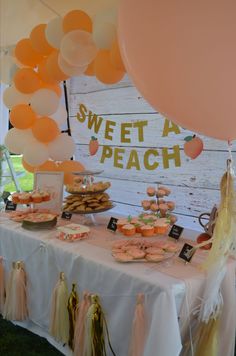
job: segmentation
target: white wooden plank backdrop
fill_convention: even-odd
[[[115,85],[107,86],[90,77],[73,78],[69,83],[70,115],[72,134],[77,144],[76,159],[84,163],[86,167],[91,169],[96,168],[104,169],[104,173],[100,177],[111,181],[110,195],[117,205],[115,211],[120,213],[131,214],[141,210],[140,201],[146,198],[146,187],[156,182],[168,186],[172,191],[170,199],[176,201],[176,212],[179,217],[179,222],[189,227],[199,228],[197,218],[201,212],[210,211],[212,206],[219,201],[219,182],[225,168],[228,155],[228,148],[225,142],[200,136],[204,143],[204,150],[200,156],[194,160],[189,159],[184,153],[183,149],[185,137],[194,133],[180,128],[180,134],[171,133],[166,137],[162,137],[164,118],[151,107],[132,84],[127,75],[123,81]],[[139,171],[134,168],[128,170],[114,167],[112,158],[105,160],[104,164],[99,164],[103,145],[109,145],[113,148],[120,147],[125,149],[123,163],[126,165],[131,149],[137,150],[140,161],[141,170]],[[144,142],[138,142],[137,129],[131,129],[131,144],[120,143],[120,123],[140,121],[148,120],[148,126],[144,128]],[[76,115],[79,111],[79,104],[83,104],[92,112],[103,118],[100,131],[96,134],[87,127],[87,120],[83,123],[78,121]],[[170,149],[175,145],[180,145],[181,167],[176,167],[170,160],[170,169],[164,169],[162,165],[161,148],[166,147]],[[159,167],[151,172],[143,167],[143,155],[148,148],[158,149],[159,156],[155,159],[159,162]],[[106,119],[117,122],[112,141],[104,140],[104,132]],[[98,138],[100,146],[97,156],[89,157],[88,144],[92,135]],[[236,149],[233,145],[233,155]]]

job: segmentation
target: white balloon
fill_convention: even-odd
[[[58,161],[62,161],[67,160],[71,158],[75,152],[76,148],[76,146],[72,138],[72,137],[65,133],[61,133],[55,140],[48,144],[49,156],[52,160]]]
[[[0,81],[4,83],[5,84],[9,85],[12,83],[13,79],[14,76],[17,70],[19,69],[15,63],[13,57],[9,55],[3,55],[0,59]]]
[[[55,113],[50,116],[50,118],[52,118],[58,125],[59,126],[65,123],[67,119],[67,111],[65,107],[66,106],[60,105],[58,109]]]
[[[114,24],[106,22],[102,22],[96,21],[93,28],[93,39],[97,47],[101,49],[110,49],[114,40],[116,36],[116,28]]]
[[[44,116],[48,116],[56,112],[59,106],[60,100],[60,99],[57,94],[53,91],[49,89],[40,89],[35,92],[32,95],[30,102],[31,105],[33,110],[39,115]]]
[[[71,31],[66,34],[63,38],[60,46],[61,54],[65,61],[72,66],[86,66],[95,58],[97,53],[97,49],[91,34],[85,31],[79,30],[74,30],[76,31]]]
[[[11,153],[19,154],[23,154],[24,148],[33,137],[32,130],[30,129],[21,130],[19,129],[13,128],[11,129],[10,129],[5,137],[4,143],[5,145]]]
[[[47,25],[45,31],[45,35],[47,40],[51,46],[59,50],[61,41],[64,35],[62,23],[63,23],[63,21],[61,17],[59,17],[52,19]]]
[[[30,101],[31,95],[24,94],[20,92],[12,85],[13,86],[11,86],[4,90],[3,95],[3,102],[7,108],[12,109],[15,105],[22,104],[28,104]]]
[[[23,151],[23,157],[26,163],[27,163],[32,166],[38,166],[42,164],[49,159],[49,154],[47,145],[43,144],[36,140],[37,139],[31,138],[33,139],[29,140]]]
[[[59,54],[58,59],[58,64],[60,68],[62,71],[63,72],[71,77],[82,75],[86,70],[88,66],[72,66],[64,60],[64,59],[61,54]]]

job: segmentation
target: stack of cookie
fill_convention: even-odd
[[[63,210],[66,211],[74,213],[79,213],[83,214],[96,212],[103,211],[110,209],[112,207],[112,203],[108,194],[104,192],[104,193],[91,194],[81,195],[71,194],[73,195],[68,195],[65,199],[65,205],[63,206]]]

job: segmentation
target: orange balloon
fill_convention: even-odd
[[[55,162],[51,160],[49,160],[47,161],[41,165],[37,167],[36,166],[36,171],[55,171],[57,170],[57,166]]]
[[[20,104],[15,106],[11,109],[10,116],[10,121],[12,125],[16,128],[21,129],[27,129],[33,126],[37,118],[36,114],[29,105],[25,104]]]
[[[47,58],[45,58],[40,64],[39,62],[38,69],[38,73],[41,80],[47,84],[53,85],[51,84],[56,84],[59,82],[53,78],[51,74],[48,70],[46,65],[47,63]]]
[[[94,66],[94,59],[88,66],[85,72],[83,73],[88,76],[93,76],[95,75]]]
[[[22,158],[22,165],[25,169],[27,171],[31,173],[34,173],[35,171],[35,167],[34,167],[30,165],[25,161],[23,157]]]
[[[57,167],[57,171],[60,171],[64,172],[64,184],[68,185],[74,183],[74,174],[73,176],[72,172],[79,172],[84,170],[85,168],[80,162],[76,161],[68,160],[69,161],[64,161]]]
[[[60,98],[62,94],[62,90],[60,86],[58,85],[60,84],[54,84],[54,85],[52,84],[42,83],[42,88],[44,88],[52,90],[53,90]]]
[[[29,39],[25,38],[25,39],[20,40],[16,45],[14,52],[14,54],[17,60],[21,63],[27,66],[31,67],[35,67],[39,62],[43,60],[43,56],[34,50]]]
[[[110,52],[110,59],[112,64],[116,69],[121,70],[125,72],[126,72],[123,61],[121,57],[119,45],[117,38],[113,41],[112,46]]]
[[[110,56],[110,50],[100,49],[95,59],[95,64],[94,66],[97,79],[106,84],[113,84],[120,81],[123,77],[125,73],[124,71],[116,69],[111,63]]]
[[[32,128],[32,132],[35,138],[39,141],[45,143],[47,143],[52,141],[58,136],[60,132],[57,123],[52,119],[48,117],[40,117],[42,118],[37,119],[35,123]]]
[[[21,68],[16,72],[14,77],[13,79],[16,89],[21,92],[25,94],[29,94],[34,92],[39,89],[40,89],[41,85],[41,81],[38,75],[33,69],[29,68]]]
[[[63,23],[63,29],[65,33],[75,30],[81,30],[86,31],[91,33],[92,31],[92,21],[88,14],[83,11],[79,10],[72,10],[64,16]]]
[[[55,81],[63,81],[69,78],[69,76],[62,72],[58,64],[58,59],[59,51],[53,51],[55,52],[51,53],[47,59],[46,66],[46,68],[51,77],[54,78]]]
[[[46,24],[39,24],[31,31],[30,35],[30,39],[32,46],[35,50],[43,55],[49,55],[54,49],[54,48],[50,46],[46,39],[45,34],[45,32]]]

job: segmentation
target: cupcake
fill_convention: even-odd
[[[36,192],[32,194],[32,201],[35,203],[41,203],[43,200],[42,195],[38,192]]]
[[[156,193],[156,197],[161,198],[165,196],[166,195],[165,190],[161,189],[158,189]]]
[[[156,212],[160,209],[159,208],[158,204],[154,203],[153,204],[152,203],[150,207],[151,211]]]
[[[132,236],[136,233],[136,229],[134,225],[130,224],[126,224],[122,226],[122,231],[125,236]]]
[[[136,232],[137,233],[141,233],[141,229],[143,225],[144,227],[144,223],[143,223],[139,221],[135,224]]]
[[[45,191],[43,191],[42,193],[41,191],[42,200],[45,201],[50,201],[50,197],[51,199],[50,194],[51,193],[49,193]]]
[[[159,207],[160,212],[162,217],[165,217],[168,210],[169,209],[167,204],[160,204]]]
[[[127,224],[128,224],[128,220],[126,219],[119,219],[117,222],[117,227],[118,231],[122,232],[122,227]]]
[[[175,209],[175,202],[171,201],[167,201],[166,203],[169,209],[170,211],[171,209],[171,211]]]
[[[145,225],[141,227],[141,233],[143,237],[148,237],[153,236],[154,232],[154,227],[150,225]]]
[[[156,189],[153,187],[148,187],[147,190],[147,195],[150,196],[154,196],[156,192]]]
[[[144,210],[149,210],[150,208],[150,202],[147,200],[143,200],[142,202],[142,206]]]
[[[171,225],[175,224],[176,220],[177,222],[177,217],[174,215],[170,215],[169,217],[170,223]]]
[[[12,201],[14,204],[18,204],[20,202],[19,195],[21,194],[17,193],[14,193],[10,196],[12,196]]]
[[[21,204],[29,204],[31,201],[31,194],[27,193],[22,193],[21,195],[20,193],[19,199]]]
[[[154,230],[156,234],[166,234],[168,230],[169,226],[167,222],[165,221],[166,222],[162,221],[159,221],[162,219],[157,220],[154,224]]]
[[[138,221],[138,217],[133,217],[130,222],[132,223],[130,224],[134,224],[138,223],[139,219]]]
[[[172,191],[168,188],[164,186],[160,186],[159,189],[165,191],[165,195],[168,196],[171,192]]]

